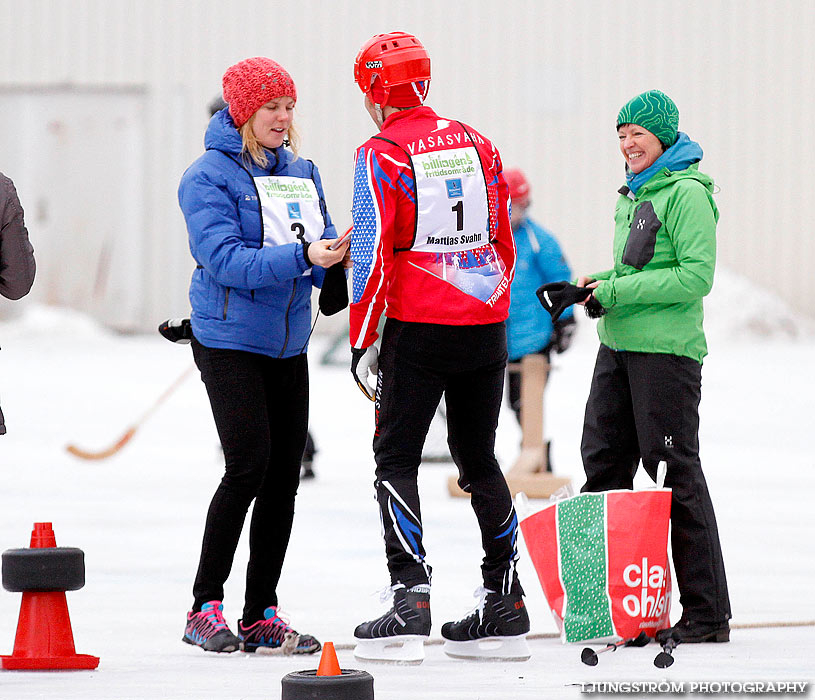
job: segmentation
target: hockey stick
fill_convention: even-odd
[[[156,400],[123,434],[114,444],[107,448],[99,451],[88,451],[71,444],[66,445],[66,451],[78,458],[86,460],[100,460],[105,459],[119,452],[132,438],[138,429],[152,414],[186,379],[194,368],[194,365],[187,368]]]

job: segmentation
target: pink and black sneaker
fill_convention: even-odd
[[[187,617],[187,622],[182,640],[189,644],[198,646],[207,651],[231,653],[239,649],[240,641],[229,629],[223,616],[223,606],[221,601],[211,601],[203,604],[200,612],[188,612]]]
[[[250,653],[291,655],[296,654],[311,654],[321,649],[321,643],[310,635],[298,634],[280,615],[277,607],[273,606],[264,610],[264,619],[249,625],[244,625],[242,620],[238,620],[238,636],[241,642],[242,651]]]

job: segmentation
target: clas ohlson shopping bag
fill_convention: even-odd
[[[653,638],[657,630],[670,626],[671,578],[667,551],[671,495],[670,489],[658,488],[645,490],[618,490],[594,493],[583,493],[551,504],[522,520],[520,524],[525,542],[551,611],[558,625],[563,642],[595,641],[602,642],[633,638],[644,632]]]

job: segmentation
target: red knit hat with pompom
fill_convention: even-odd
[[[284,96],[288,96],[296,101],[297,97],[295,84],[288,72],[273,60],[263,57],[256,57],[246,59],[228,68],[222,79],[224,101],[228,103],[230,112],[236,127],[240,128],[259,108],[271,100]]]

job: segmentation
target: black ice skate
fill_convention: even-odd
[[[410,590],[400,583],[389,589],[393,597],[393,605],[390,610],[375,620],[364,622],[357,626],[354,635],[357,642],[354,653],[358,659],[372,660],[411,664],[421,663],[424,658],[424,641],[429,638],[431,623],[429,600],[429,585],[414,586]]]
[[[530,628],[529,620],[522,596],[518,594],[503,595],[480,587],[475,594],[480,604],[465,618],[456,622],[448,622],[443,625],[441,632],[445,640],[444,651],[448,656],[467,659],[524,661],[530,658],[530,652],[526,639],[526,635]]]

